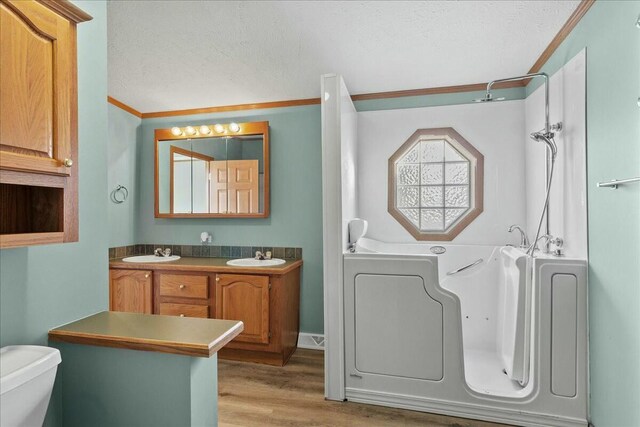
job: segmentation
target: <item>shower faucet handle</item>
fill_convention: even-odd
[[[549,243],[557,247],[558,248],[562,248],[564,241],[561,237],[555,237],[550,240]]]
[[[537,245],[539,241],[544,239],[545,243],[543,253],[547,254],[552,253],[551,248],[550,250],[551,245],[555,246],[557,251],[558,250],[562,253],[561,249],[564,243],[563,238],[559,237],[555,237],[551,235],[547,234],[540,236],[534,244],[535,246],[534,250],[537,249]]]

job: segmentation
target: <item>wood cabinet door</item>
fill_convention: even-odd
[[[148,314],[152,314],[152,275],[151,271],[137,270],[110,270],[110,311],[116,311],[131,312]]]
[[[239,320],[244,323],[244,331],[233,341],[269,344],[269,276],[222,274],[218,274],[216,278],[216,319]]]
[[[0,5],[0,109],[3,115],[0,124],[0,168],[13,170],[69,176],[77,143],[76,29],[73,23],[38,2],[3,0]]]

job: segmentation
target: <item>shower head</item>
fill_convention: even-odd
[[[476,99],[473,99],[473,103],[474,102],[478,103],[485,102],[502,101],[507,99],[505,97],[493,98],[491,92],[487,92],[484,97]]]
[[[555,158],[557,153],[557,146],[554,139],[554,133],[550,132],[538,131],[539,132],[534,132],[530,134],[531,139],[540,142],[544,142],[550,150],[551,154],[552,154],[552,158]]]

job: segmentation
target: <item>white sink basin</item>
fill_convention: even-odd
[[[242,259],[236,259],[227,261],[227,265],[235,266],[252,267],[264,267],[280,265],[285,263],[285,260],[275,258],[271,259],[259,260],[252,258],[246,258]]]
[[[180,259],[180,256],[172,255],[168,257],[161,257],[153,255],[145,255],[141,256],[137,256],[129,257],[123,259],[124,262],[139,263],[154,263],[174,261]]]

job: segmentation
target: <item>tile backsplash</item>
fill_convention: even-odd
[[[254,256],[256,251],[266,252],[271,250],[273,258],[292,259],[302,259],[302,248],[285,247],[257,246],[224,246],[202,245],[183,245],[161,244],[139,244],[133,245],[109,248],[109,259],[114,259],[137,255],[153,255],[155,248],[170,248],[173,255],[177,255],[185,257],[212,257],[235,258],[249,258]]]

